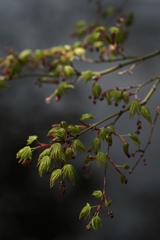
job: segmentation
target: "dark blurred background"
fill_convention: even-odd
[[[18,150],[25,146],[28,135],[38,135],[43,142],[48,131],[53,123],[59,123],[62,119],[76,124],[82,113],[91,112],[98,118],[105,117],[108,110],[104,103],[104,109],[101,109],[101,105],[95,106],[90,102],[84,103],[89,94],[89,89],[79,85],[75,93],[72,93],[57,103],[53,101],[49,104],[45,104],[45,98],[52,93],[52,89],[47,86],[40,88],[35,86],[33,78],[20,79],[9,83],[10,87],[0,91],[0,159],[0,239],[5,240],[13,239],[22,240],[34,240],[51,239],[59,240],[106,239],[119,239],[142,240],[147,238],[154,240],[160,239],[160,169],[160,154],[159,141],[160,129],[159,119],[155,129],[153,142],[146,154],[147,164],[146,169],[141,162],[132,175],[128,175],[128,184],[124,186],[120,184],[118,175],[112,170],[108,175],[107,180],[109,185],[107,194],[113,199],[112,208],[115,217],[109,220],[107,213],[103,212],[103,229],[96,231],[85,232],[85,226],[86,222],[77,220],[82,207],[88,202],[95,204],[94,199],[91,198],[92,191],[102,186],[101,169],[98,174],[94,169],[89,180],[85,179],[81,170],[82,158],[78,157],[79,179],[75,187],[68,183],[66,196],[60,197],[57,186],[49,189],[49,176],[40,177],[36,168],[36,154],[31,167],[23,167],[17,163],[16,154]],[[25,49],[32,49],[47,48],[72,42],[69,36],[76,21],[83,20],[92,20],[95,16],[95,7],[86,0],[77,1],[73,0],[29,0],[25,1],[17,0],[0,1],[0,50],[1,56],[5,56],[5,47],[12,47],[19,52]],[[142,55],[158,49],[160,41],[160,0],[130,0],[124,10],[126,12],[134,11],[135,15],[135,22],[130,31],[130,36],[126,44],[127,52],[134,55]],[[118,84],[122,86],[142,82],[158,75],[160,67],[160,57],[158,56],[143,63],[134,70],[134,74],[117,77],[116,73],[111,74],[102,82],[106,87],[109,83],[114,87]],[[154,113],[156,106],[160,104],[159,89],[149,104]],[[149,124],[144,122],[142,139],[147,140]],[[122,132],[127,132],[129,122],[122,121],[120,127]],[[117,151],[113,151],[113,158],[123,162],[123,157]],[[113,1],[103,1],[105,6],[111,6]],[[135,125],[130,127],[134,129]]]

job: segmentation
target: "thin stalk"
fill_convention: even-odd
[[[121,63],[108,69],[101,71],[92,72],[96,75],[96,74],[101,75],[105,75],[112,72],[124,67],[128,65],[129,65],[140,62],[144,61],[153,57],[160,54],[160,50],[157,50],[157,51],[150,53],[141,57],[138,57],[132,60],[124,62],[125,63]]]
[[[128,111],[130,109],[128,107],[123,110],[120,110],[120,111],[112,115],[110,115],[110,116],[100,120],[101,121],[95,122],[97,123],[92,124],[87,128],[82,131],[79,135],[80,135],[86,132],[91,129],[93,129],[98,125],[104,122],[109,120],[110,119],[115,117],[119,115],[122,115],[123,113]]]

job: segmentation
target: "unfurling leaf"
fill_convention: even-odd
[[[50,149],[48,148],[46,149],[39,155],[38,162],[41,161],[42,158],[46,156],[49,156],[50,152]]]
[[[97,98],[99,98],[101,94],[102,90],[101,91],[101,87],[98,83],[94,83],[96,84],[93,84],[92,91],[93,96]]]
[[[99,216],[97,215],[96,215],[92,217],[91,221],[91,225],[94,230],[96,230],[100,227],[102,227],[102,222]]]
[[[73,166],[74,165],[69,164],[65,164],[62,169],[63,174],[64,178],[67,177],[69,178],[73,185],[74,183],[75,185],[75,178],[76,172]]]
[[[73,134],[76,135],[78,135],[80,131],[79,128],[79,126],[75,125],[69,125],[67,129],[67,131],[68,131]]]
[[[135,145],[138,146],[140,146],[141,143],[139,139],[135,134],[131,133],[129,135],[132,140],[133,140]]]
[[[79,218],[80,219],[84,217],[85,220],[87,217],[90,218],[91,207],[89,203],[86,203],[86,204],[83,208],[80,213]]]
[[[96,198],[101,198],[103,194],[101,190],[96,190],[91,194]]]
[[[38,166],[37,164],[38,168],[39,174],[41,177],[45,171],[46,172],[49,170],[51,162],[51,158],[49,156],[45,156],[39,161],[38,162]]]
[[[50,153],[51,159],[52,157],[55,162],[58,160],[65,160],[65,156],[62,145],[59,143],[54,143],[50,148]]]
[[[67,147],[69,148],[66,148],[65,153],[65,157],[66,161],[67,161],[73,157],[73,152],[71,147]]]
[[[55,183],[62,175],[62,170],[61,169],[57,169],[53,171],[50,178],[50,187],[53,187]]]
[[[95,137],[92,142],[92,149],[95,154],[97,154],[98,151],[101,145],[101,142],[99,138],[97,137]]]
[[[123,150],[125,154],[128,158],[130,157],[129,150],[129,145],[126,141],[123,145]]]
[[[75,151],[82,152],[86,152],[86,148],[82,142],[80,141],[82,140],[76,139],[77,140],[73,141],[72,146]]]
[[[82,115],[80,119],[82,121],[88,119],[94,119],[94,116],[92,114],[86,113],[87,114],[82,114]]]
[[[93,75],[94,75],[92,71],[88,70],[83,72],[82,73],[79,79],[79,80],[83,79],[84,81],[84,83],[86,83],[91,80],[92,80]]]
[[[27,164],[28,160],[30,162],[32,158],[32,148],[31,150],[30,146],[27,146],[23,148],[16,154],[16,158],[19,158],[19,161],[18,162],[23,164],[23,165]]]
[[[107,136],[108,132],[105,128],[102,128],[99,133],[99,137],[104,141],[106,138],[106,134]]]
[[[144,106],[141,106],[140,111],[141,115],[147,120],[148,120],[148,122],[152,124],[152,120],[150,112],[148,108]]]
[[[75,73],[74,68],[69,65],[65,65],[64,68],[64,73],[67,78],[69,78],[75,75]]]
[[[29,145],[39,137],[35,135],[32,136],[29,136],[29,137],[27,141],[27,145]]]
[[[108,158],[106,154],[102,152],[98,152],[96,156],[96,161],[98,166],[100,167],[100,166],[101,160],[107,169],[108,167]]]
[[[55,96],[59,96],[60,97],[66,93],[67,93],[68,89],[74,89],[75,87],[71,84],[65,83],[67,82],[61,82],[57,88],[55,90],[53,94]]]
[[[115,129],[113,125],[111,125],[106,128],[111,132],[115,133]]]
[[[141,107],[140,103],[137,101],[132,101],[129,106],[129,108],[130,118],[132,118],[138,111],[139,113],[139,111]]]

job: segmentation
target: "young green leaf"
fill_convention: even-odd
[[[67,128],[68,124],[66,121],[61,121],[60,126],[65,129]]]
[[[57,88],[55,90],[53,94],[55,96],[59,96],[60,97],[66,93],[67,93],[68,89],[74,89],[75,87],[71,84],[65,83],[67,82],[61,82]]]
[[[75,184],[75,178],[76,172],[74,167],[72,166],[74,165],[69,164],[65,164],[62,169],[63,174],[64,178],[68,177],[72,183],[73,184]]]
[[[96,198],[101,198],[103,194],[101,190],[96,190],[94,191],[93,191],[92,195]]]
[[[41,159],[45,156],[49,156],[50,152],[50,148],[45,149],[39,156],[38,161],[38,162],[42,160]]]
[[[106,138],[106,136],[108,132],[106,129],[107,128],[102,128],[99,133],[99,137],[104,141]]]
[[[92,149],[95,154],[97,154],[98,151],[101,145],[101,142],[99,138],[97,137],[95,137],[92,142]]]
[[[53,171],[50,177],[50,187],[53,187],[55,183],[62,175],[62,170],[61,169],[57,169]]]
[[[37,165],[38,167],[39,175],[42,176],[44,172],[47,172],[49,170],[51,162],[51,158],[48,156],[43,156],[45,157],[41,158],[40,162],[39,160]]]
[[[81,140],[77,139],[73,141],[72,146],[75,151],[82,152],[86,152],[86,148],[82,142]]]
[[[66,136],[66,132],[64,128],[60,128],[55,131],[55,136],[54,140],[64,140]]]
[[[69,78],[75,75],[75,73],[74,68],[69,65],[65,65],[64,68],[64,73],[67,78]]]
[[[67,162],[70,158],[71,160],[73,156],[73,152],[71,147],[67,147],[69,148],[66,148],[65,153],[65,158]]]
[[[29,136],[29,137],[27,141],[27,145],[29,145],[39,137],[35,135],[32,136]]]
[[[102,90],[101,91],[101,87],[98,83],[94,83],[92,87],[92,93],[94,97],[99,98],[101,94]]]
[[[133,140],[135,145],[138,146],[140,146],[141,143],[139,139],[135,134],[131,133],[129,135],[132,140]]]
[[[102,222],[99,216],[98,215],[94,215],[96,216],[93,216],[91,220],[92,227],[95,231],[96,230],[100,227],[102,227]]]
[[[106,128],[110,131],[108,132],[111,132],[115,133],[115,129],[113,125],[111,125]]]
[[[123,151],[128,158],[130,158],[129,149],[129,145],[126,141],[123,145]]]
[[[82,114],[82,115],[80,119],[82,121],[88,119],[94,119],[94,116],[92,114],[86,113],[87,114]]]
[[[54,143],[50,148],[50,154],[51,158],[53,158],[55,162],[58,160],[65,160],[65,156],[62,145],[59,143]]]
[[[28,162],[26,161],[31,161],[32,157],[32,148],[31,150],[30,146],[27,146],[23,148],[18,152],[17,151],[16,158],[19,158],[19,161],[17,162],[24,164]]]
[[[152,120],[150,112],[148,108],[144,106],[141,106],[140,111],[141,115],[150,123],[152,124]]]
[[[79,127],[80,126],[74,125],[69,125],[67,129],[67,131],[68,131],[73,134],[75,135],[79,135],[80,132]]]
[[[130,118],[132,118],[138,111],[139,113],[139,111],[141,107],[140,103],[137,101],[132,101],[129,106],[129,108]]]
[[[84,81],[84,83],[86,83],[91,80],[92,80],[93,75],[94,75],[92,71],[88,70],[83,72],[82,72],[80,77],[79,80],[83,79]]]
[[[86,203],[86,204],[82,209],[80,213],[79,218],[80,219],[84,217],[84,219],[89,218],[90,218],[91,207],[89,203]]]
[[[108,158],[106,154],[102,152],[98,152],[96,156],[96,161],[99,168],[100,166],[101,160],[107,169],[108,167]]]

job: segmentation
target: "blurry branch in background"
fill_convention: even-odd
[[[35,151],[39,150],[40,152],[37,164],[39,175],[50,174],[50,187],[53,187],[58,181],[60,194],[64,195],[66,191],[66,179],[68,178],[72,184],[76,184],[77,176],[74,161],[78,154],[85,154],[84,160],[81,166],[87,179],[90,174],[90,167],[93,163],[99,168],[104,167],[103,185],[100,189],[94,190],[92,194],[97,203],[93,206],[88,203],[83,207],[78,218],[90,218],[85,230],[94,229],[102,226],[102,222],[100,216],[100,212],[103,206],[107,209],[109,217],[113,218],[113,213],[110,208],[111,200],[106,190],[106,174],[112,166],[119,175],[121,184],[127,184],[126,171],[132,172],[142,159],[146,166],[145,154],[151,142],[155,125],[160,111],[159,102],[155,103],[155,115],[153,118],[150,109],[146,106],[160,84],[160,76],[155,76],[151,79],[147,79],[146,82],[131,86],[110,88],[108,79],[108,85],[107,89],[101,87],[102,76],[121,69],[117,74],[117,78],[121,75],[128,73],[133,75],[135,67],[148,59],[155,57],[160,54],[160,50],[154,51],[143,56],[130,56],[126,54],[124,48],[125,42],[128,36],[128,29],[132,25],[134,17],[133,13],[123,14],[122,10],[127,1],[123,1],[121,6],[117,8],[111,7],[102,7],[102,1],[95,1],[96,5],[96,21],[91,23],[81,20],[75,24],[75,30],[70,36],[76,39],[75,44],[55,47],[47,49],[38,49],[34,51],[27,49],[18,54],[13,48],[6,48],[7,56],[0,59],[0,71],[1,69],[0,84],[0,88],[7,88],[10,81],[31,77],[36,80],[36,85],[41,86],[46,83],[54,86],[50,96],[46,97],[46,103],[48,103],[53,99],[60,101],[64,94],[75,89],[77,81],[86,85],[91,82],[91,88],[89,97],[95,106],[98,101],[104,101],[115,109],[115,113],[110,115],[106,111],[106,118],[91,123],[95,118],[92,113],[84,113],[80,118],[78,123],[71,124],[63,120],[59,123],[54,123],[47,134],[47,143],[42,143],[36,135],[29,136],[25,147],[19,150],[16,157],[22,165],[30,165],[32,162],[32,156]],[[119,142],[119,146],[125,156],[123,164],[119,165],[116,159],[113,159],[110,149],[115,147],[113,144],[116,138]],[[122,116],[125,120],[124,124],[129,125],[130,119],[134,118],[136,127],[135,132],[130,132],[123,134],[117,125]],[[147,141],[144,146],[139,137],[143,135],[142,126],[145,119],[150,125],[150,133]],[[75,66],[76,61],[93,64],[93,67],[84,71],[79,71]],[[94,71],[94,65],[102,63],[106,63],[106,68],[101,71]],[[85,134],[89,134],[90,142],[85,146],[80,137]],[[141,91],[146,85],[151,86],[145,97],[141,100]],[[136,162],[131,167],[128,161],[129,158],[135,158]],[[117,62],[115,66],[109,67],[109,63]],[[113,25],[111,20],[115,19],[115,24]],[[119,16],[115,18],[118,13]]]

